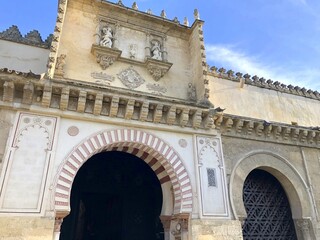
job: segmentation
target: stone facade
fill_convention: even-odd
[[[6,47],[0,55],[0,174],[0,226],[0,239],[59,239],[63,219],[70,213],[73,184],[79,170],[93,156],[101,152],[114,151],[125,152],[138,157],[151,168],[160,182],[163,198],[160,219],[163,225],[164,239],[204,240],[225,239],[235,240],[242,239],[242,225],[247,217],[243,199],[244,181],[252,170],[261,169],[271,173],[281,183],[288,198],[298,239],[320,239],[319,206],[320,192],[318,188],[320,163],[319,100],[317,92],[297,87],[286,86],[243,74],[207,66],[202,27],[204,22],[199,19],[199,13],[195,10],[195,20],[189,28],[187,19],[182,25],[176,20],[167,20],[164,11],[160,17],[139,11],[135,4],[130,8],[123,6],[122,2],[115,3],[86,0],[59,0],[58,17],[50,48],[46,48],[48,41],[43,42],[35,31],[24,38],[15,27],[0,34],[0,40]],[[22,49],[21,54],[25,56],[32,71],[26,70],[23,62],[13,62],[15,45]],[[8,62],[1,57],[6,54],[12,56]]]

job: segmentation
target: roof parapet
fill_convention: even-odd
[[[208,74],[212,76],[220,78],[237,82],[244,83],[248,85],[264,88],[281,92],[301,96],[313,99],[320,100],[320,92],[316,91],[302,87],[296,86],[290,85],[292,84],[287,85],[278,81],[274,81],[270,79],[266,80],[265,78],[261,77],[261,78],[256,75],[252,76],[247,73],[245,74],[239,72],[235,73],[235,72],[231,70],[227,70],[223,68],[218,68],[214,66],[210,67],[208,65]]]
[[[49,35],[45,41],[43,41],[40,34],[37,30],[33,30],[28,33],[24,36],[23,37],[19,29],[16,25],[12,25],[11,27],[2,32],[0,32],[0,39],[6,40],[10,41],[24,44],[43,48],[50,48],[51,43],[52,39],[52,34]]]

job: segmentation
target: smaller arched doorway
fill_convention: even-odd
[[[243,200],[247,215],[243,225],[243,236],[244,240],[266,239],[283,240],[296,240],[297,238],[289,202],[285,192],[278,180],[271,174],[263,170],[254,169],[247,177],[244,183],[243,192]]]
[[[161,212],[162,202],[162,192],[160,182],[156,175],[149,165],[139,158],[131,154],[117,151],[107,151],[95,155],[85,162],[78,172],[72,185],[71,200],[71,212],[64,220],[61,229],[60,240],[103,240],[107,239],[128,240],[141,240],[164,239],[163,228],[159,217]]]

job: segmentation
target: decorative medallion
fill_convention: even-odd
[[[118,77],[125,86],[131,89],[137,88],[138,87],[144,83],[145,81],[139,74],[137,71],[132,68],[128,68],[118,73],[120,74],[117,74]]]
[[[185,139],[181,139],[179,140],[179,144],[182,148],[186,148],[188,144],[186,140]]]
[[[79,128],[75,126],[70,126],[72,127],[69,127],[67,131],[70,136],[74,136],[78,135],[79,131]]]

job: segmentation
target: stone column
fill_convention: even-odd
[[[150,35],[148,32],[146,35],[146,42],[145,53],[145,57],[146,59],[151,57],[151,53],[150,40]]]
[[[310,233],[310,224],[308,219],[299,219],[301,220],[297,220],[297,225],[301,232],[303,237],[303,240],[312,240]]]
[[[164,231],[164,240],[170,240],[170,228],[172,216],[160,216],[160,219],[162,223]]]

